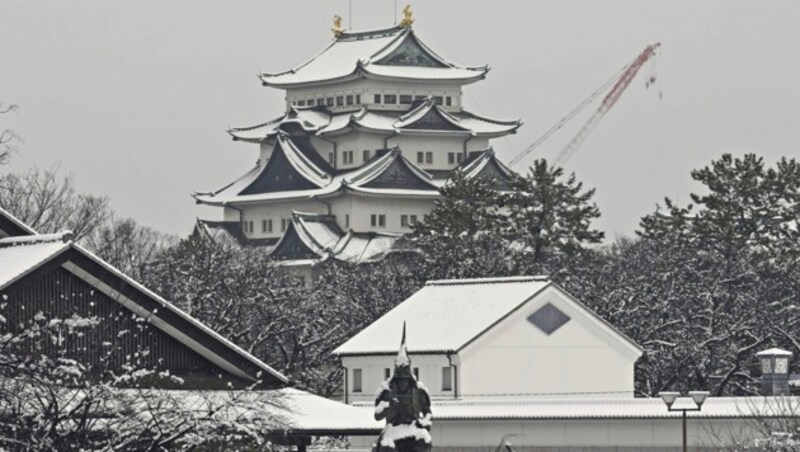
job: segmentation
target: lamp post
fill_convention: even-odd
[[[688,393],[695,405],[694,407],[673,407],[673,405],[680,395],[680,392],[660,392],[659,395],[667,406],[669,412],[679,411],[682,412],[682,450],[686,452],[688,451],[687,444],[687,411],[700,411],[709,394],[707,391],[691,391]]]

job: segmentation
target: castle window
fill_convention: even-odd
[[[386,216],[383,214],[372,214],[370,218],[372,227],[385,227],[386,225]]]
[[[326,101],[326,105],[329,107],[333,107],[334,105],[334,101],[335,101],[334,97],[328,97]]]
[[[433,162],[433,153],[431,152],[426,152],[425,157],[425,163],[430,164],[434,163]]]
[[[381,102],[381,94],[375,94],[374,97],[374,103],[376,104],[380,104]]]
[[[399,96],[400,104],[411,104],[412,102],[412,96],[410,95],[401,95]]]
[[[408,219],[408,215],[401,215],[401,227],[408,227],[409,225]]]
[[[267,222],[267,232],[269,233],[273,232],[273,223],[272,219],[268,219]]]
[[[325,101],[324,98],[320,98],[318,99],[317,100],[316,105],[321,106],[325,105]]]
[[[397,102],[397,96],[392,94],[388,94],[384,95],[384,103],[387,104],[396,104]]]
[[[344,104],[344,97],[342,96],[337,96],[336,99],[336,106],[343,106]]]
[[[448,164],[454,164],[455,162],[455,153],[451,153],[453,152],[449,153],[448,154]]]
[[[267,220],[262,220],[262,233],[266,233],[267,231]]]
[[[305,106],[305,100],[301,100],[297,102],[297,105],[300,106]]]
[[[334,165],[335,165],[335,159],[334,152],[329,152],[328,155],[328,160],[329,164]]]
[[[309,99],[307,103],[308,106],[314,106],[315,104],[315,100],[313,99]]]
[[[418,219],[417,215],[410,215],[410,219],[409,217],[410,222],[410,226],[412,226],[416,224]]]
[[[456,156],[456,160],[458,164],[461,164],[463,162],[464,158],[463,154],[459,153]]]
[[[286,218],[282,218],[281,221],[281,230],[282,232],[286,230],[287,228],[287,224],[288,222]]]
[[[370,159],[370,151],[368,150],[363,150],[363,161],[366,162]]]
[[[445,99],[445,105],[447,106],[451,106],[452,104],[452,100],[451,96],[447,96]]]
[[[350,227],[350,219],[349,214],[345,214],[345,227],[348,228]]]
[[[361,98],[360,94],[357,94],[356,97],[356,101],[355,99],[356,104],[360,104],[361,102]]]
[[[363,388],[362,375],[362,369],[353,369],[353,392],[362,392]]]
[[[424,153],[422,152],[417,152],[417,163],[419,164],[424,163]]]
[[[353,95],[347,95],[346,98],[346,104],[349,105],[353,105],[353,101],[354,99]]]
[[[435,104],[438,105],[442,105],[443,101],[443,100],[442,96],[434,96],[433,99]]]
[[[391,377],[391,368],[384,368],[384,379],[387,380]]]

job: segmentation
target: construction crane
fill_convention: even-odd
[[[605,97],[597,109],[574,137],[561,151],[554,160],[554,164],[562,163],[572,156],[600,121],[617,102],[628,87],[644,64],[653,57],[660,46],[659,42],[646,47],[632,62],[628,64],[585,99],[569,113],[538,139],[509,162],[511,166],[517,164],[552,135],[590,104],[613,84],[613,88]],[[646,82],[646,87],[650,87],[656,80],[655,75],[651,75]]]

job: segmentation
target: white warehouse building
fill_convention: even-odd
[[[516,452],[551,451],[680,451],[682,435],[681,412],[669,412],[662,399],[634,397],[634,365],[643,352],[638,345],[546,277],[511,277],[464,280],[429,281],[423,288],[333,351],[344,367],[344,401],[372,413],[376,389],[390,376],[404,323],[407,331],[406,345],[416,378],[425,384],[432,400],[434,452],[496,452],[502,441],[510,443]],[[690,451],[732,449],[737,444],[751,444],[764,433],[757,428],[765,420],[797,417],[800,413],[800,398],[788,396],[758,396],[754,397],[712,397],[703,403],[701,410],[687,412],[687,438]],[[373,437],[352,437],[351,442],[356,450],[369,450]],[[689,397],[680,397],[672,408],[695,408]]]

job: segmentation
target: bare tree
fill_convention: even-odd
[[[18,135],[11,129],[2,129],[0,132],[0,165],[7,163],[15,149],[15,145],[19,140]],[[19,109],[17,105],[0,102],[0,115],[12,112],[15,112]]]
[[[51,233],[70,229],[78,240],[91,234],[101,225],[108,221],[111,215],[108,198],[104,196],[95,196],[77,192],[72,175],[60,177],[57,166],[47,170],[35,168],[23,174],[7,174],[0,177],[0,206],[13,214],[22,221],[41,233]]]

